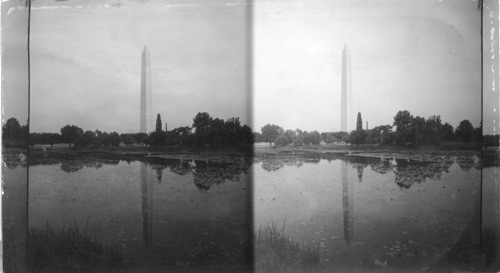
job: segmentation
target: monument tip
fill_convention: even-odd
[[[147,46],[147,45],[146,43],[143,49],[143,52],[148,51]]]

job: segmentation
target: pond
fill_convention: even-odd
[[[31,163],[29,171],[29,221],[30,225],[42,226],[48,223],[53,227],[77,225],[89,236],[104,244],[116,246],[123,255],[123,268],[137,272],[169,267],[192,269],[212,269],[229,268],[233,270],[244,270],[250,268],[252,223],[249,180],[249,162],[242,160],[229,164],[205,161],[162,159],[142,161],[135,160],[127,161],[114,159],[80,158],[81,159],[44,160],[39,163]]]
[[[118,250],[122,258],[117,272],[149,272],[162,270],[248,272],[253,268],[253,236],[261,227],[274,223],[285,226],[285,233],[296,241],[318,248],[321,268],[326,272],[374,271],[385,272],[450,269],[473,270],[496,258],[493,232],[498,234],[499,167],[494,165],[482,169],[476,158],[445,156],[429,163],[396,158],[341,156],[324,158],[308,156],[270,156],[262,158],[235,159],[228,163],[200,160],[137,158],[122,159],[89,157],[69,158],[31,158],[28,174],[26,164],[5,163],[2,169],[5,183],[2,209],[4,214],[5,258],[14,255],[12,267],[25,268],[20,261],[25,258],[26,226],[50,226],[56,230],[74,225],[88,236],[105,246],[111,246]],[[26,190],[29,194],[29,202],[26,208]],[[52,272],[49,264],[45,272]],[[29,176],[29,187],[24,183]]]
[[[375,271],[430,270],[442,267],[460,266],[462,256],[449,257],[449,253],[460,244],[459,252],[479,243],[479,229],[481,221],[480,216],[480,187],[481,175],[480,166],[471,158],[444,157],[438,161],[425,163],[393,158],[342,157],[329,159],[292,157],[268,157],[254,165],[254,222],[256,230],[272,222],[285,226],[285,233],[299,242],[319,248],[321,264],[326,271]],[[485,213],[489,215],[490,227],[495,227],[494,194],[496,186],[490,169],[488,173],[491,182],[485,182],[490,189],[487,197],[492,207],[485,209]]]

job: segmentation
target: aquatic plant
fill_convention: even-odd
[[[28,239],[28,265],[31,271],[41,271],[45,268],[55,268],[72,271],[100,267],[112,267],[119,263],[122,259],[122,253],[117,247],[104,245],[87,235],[87,231],[88,219],[83,232],[75,221],[72,225],[56,229],[48,223],[44,225],[34,225],[29,228]]]
[[[255,266],[256,272],[321,272],[319,250],[319,246],[309,246],[298,242],[294,239],[286,235],[284,231],[285,227],[285,219],[280,230],[274,222],[264,227],[261,226],[256,236],[255,247]]]

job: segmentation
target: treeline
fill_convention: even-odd
[[[116,132],[86,131],[76,125],[67,125],[60,129],[60,133],[28,133],[28,124],[21,126],[16,118],[10,118],[2,127],[2,138],[4,142],[4,147],[25,146],[29,138],[29,146],[40,145],[51,145],[63,143],[76,148],[90,147],[94,148],[124,145],[139,145],[181,147],[208,147],[216,149],[227,147],[249,147],[255,142],[266,142],[280,146],[291,145],[295,146],[310,145],[317,145],[321,143],[348,144],[360,145],[364,144],[409,146],[438,145],[443,142],[482,143],[483,147],[498,147],[500,142],[500,135],[483,135],[481,126],[474,128],[470,121],[462,120],[456,129],[447,122],[443,123],[440,116],[431,116],[427,118],[412,115],[409,111],[399,111],[395,116],[392,124],[378,126],[371,129],[363,129],[361,113],[357,114],[356,129],[350,132],[326,132],[295,130],[286,130],[277,125],[268,124],[261,128],[261,132],[253,132],[249,126],[241,124],[239,118],[230,118],[226,120],[211,117],[207,112],[199,113],[194,117],[192,126],[179,127],[169,131],[162,129],[161,117],[158,113],[156,124],[156,130],[150,133],[136,133],[120,134]]]
[[[179,127],[169,131],[163,131],[161,128],[161,117],[158,113],[156,123],[156,130],[149,135],[145,144],[157,146],[176,146],[198,148],[212,148],[216,149],[232,147],[235,148],[249,147],[254,143],[252,129],[246,125],[242,125],[239,118],[232,117],[226,120],[211,117],[208,113],[204,112],[196,115],[193,119],[193,123],[191,127]]]
[[[253,143],[253,136],[251,128],[246,125],[241,124],[239,118],[230,118],[226,120],[211,117],[207,112],[203,113],[199,113],[194,117],[192,126],[180,127],[174,129],[170,131],[162,130],[161,116],[158,113],[156,123],[156,130],[150,133],[135,133],[119,134],[115,132],[108,133],[97,130],[93,131],[88,130],[86,131],[79,127],[74,125],[67,125],[60,129],[60,133],[33,133],[29,134],[29,142],[30,146],[43,144],[48,145],[52,145],[60,143],[66,143],[71,147],[78,148],[91,147],[89,148],[110,147],[122,145],[140,145],[201,148],[199,147],[220,149],[221,148],[232,147],[238,148],[247,147]]]
[[[457,128],[453,128],[448,122],[442,123],[440,116],[430,116],[427,119],[419,116],[414,116],[408,111],[399,111],[395,116],[392,125],[383,125],[370,129],[363,129],[361,112],[357,114],[356,129],[350,132],[326,132],[320,133],[316,131],[309,132],[298,129],[294,130],[285,130],[280,126],[272,124],[268,124],[262,127],[260,132],[254,133],[255,142],[267,142],[271,145],[273,143],[277,146],[294,145],[292,146],[311,145],[316,145],[322,142],[326,143],[362,145],[360,144],[385,145],[412,146],[431,145],[438,145],[444,141],[451,142],[476,143],[483,142],[484,147],[499,146],[499,137],[490,135],[484,136],[484,143],[483,140],[481,126],[474,128],[470,121],[466,120],[461,121]]]
[[[29,129],[28,124],[21,126],[19,122],[16,118],[9,118],[6,123],[2,125],[2,139],[4,147],[26,147],[27,141],[28,141]]]

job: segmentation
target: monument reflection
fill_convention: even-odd
[[[353,238],[353,225],[354,193],[353,184],[351,179],[349,179],[349,175],[348,162],[343,160],[341,162],[342,192],[343,200],[343,211],[344,233],[344,238],[348,246],[350,246],[352,242]]]
[[[143,237],[145,242],[148,247],[153,239],[153,190],[154,192],[153,185],[153,179],[149,179],[148,175],[147,166],[146,162],[141,162],[140,171],[141,190],[142,202],[143,231]]]

